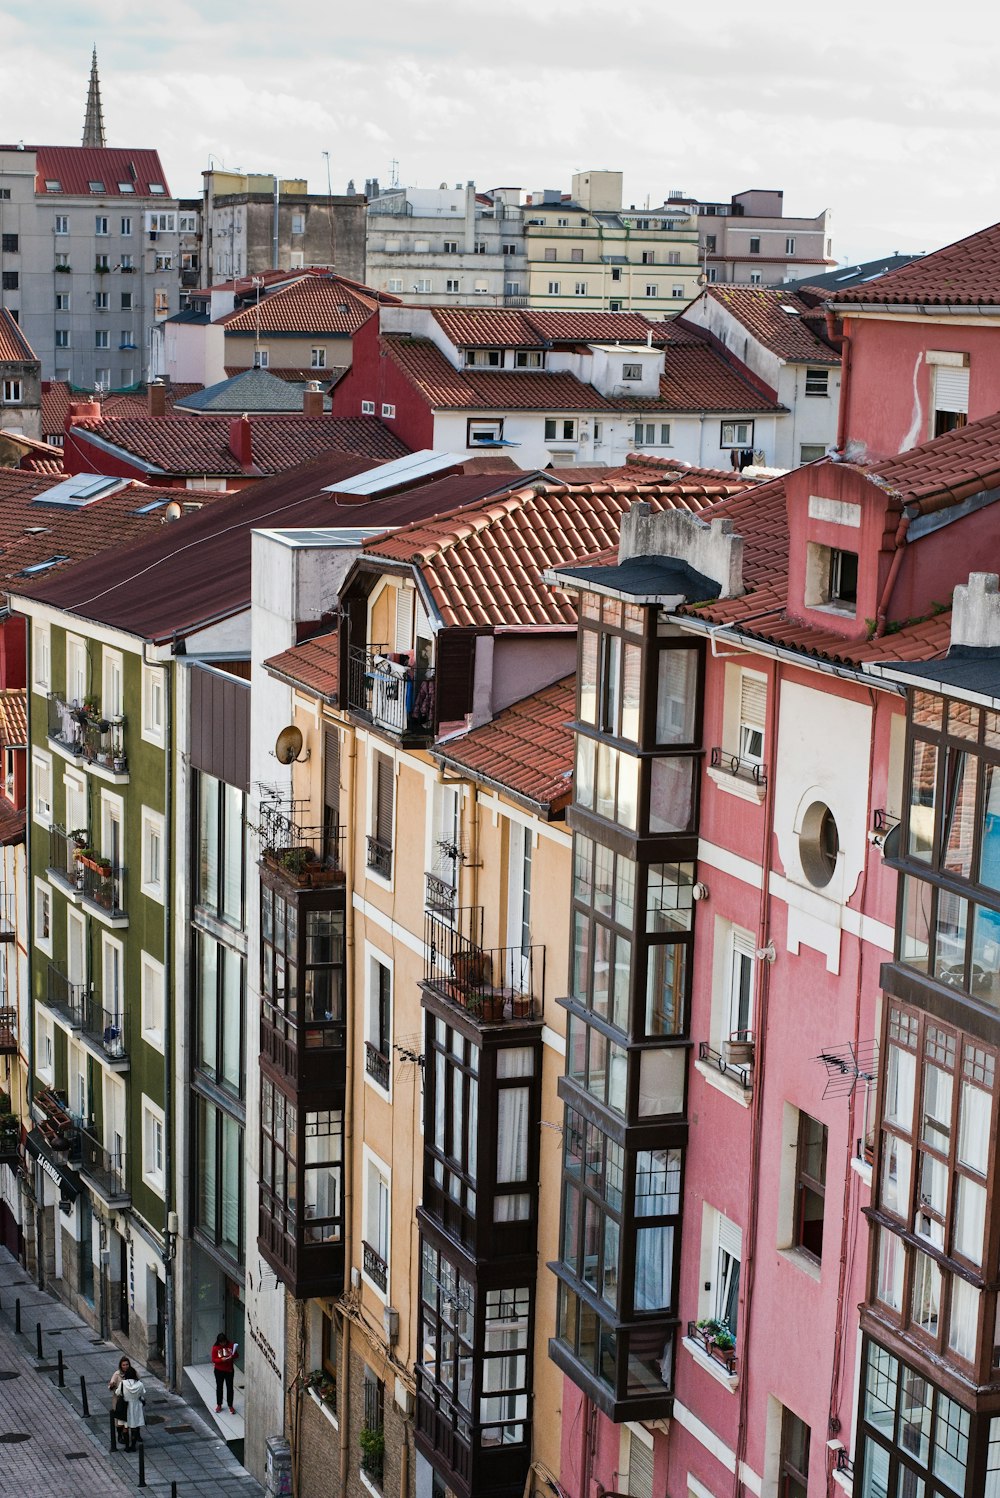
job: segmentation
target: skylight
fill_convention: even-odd
[[[153,195],[163,195],[165,190],[163,185],[159,183],[149,183],[149,192]]]
[[[50,192],[62,192],[62,187],[60,179],[46,179],[45,184],[46,190]]]
[[[125,486],[126,480],[119,477],[99,475],[75,475],[65,479],[39,494],[31,501],[32,505],[45,506],[54,506],[72,509],[81,509],[98,499]]]
[[[130,182],[119,182],[117,186],[120,193],[134,193],[135,191],[134,185]]]
[[[105,193],[105,185],[103,181],[97,180],[89,181],[89,188],[92,193]]]
[[[70,560],[67,554],[58,554],[46,560],[26,567],[22,569],[19,575],[24,576],[29,576],[37,574],[56,566],[57,564]]]

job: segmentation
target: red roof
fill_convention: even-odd
[[[57,197],[58,192],[45,188],[48,181],[60,182],[61,195],[83,195],[98,200],[103,197],[169,199],[171,195],[157,151],[90,147],[28,146],[25,150],[37,152],[35,192]],[[150,193],[150,185],[159,185],[163,192]],[[100,191],[92,191],[90,183],[102,183]],[[130,184],[134,191],[122,191],[124,184]]]
[[[660,402],[621,402],[638,410],[647,407],[672,411],[754,413],[782,412],[786,409],[771,395],[765,395],[760,388],[708,345],[675,345],[666,347],[664,375],[660,381]]]
[[[76,391],[65,381],[42,381],[42,432],[53,435],[63,433],[70,403],[91,399],[89,395]],[[101,397],[102,417],[108,419],[146,416],[148,412],[148,395],[139,392],[126,394],[110,394]],[[202,389],[203,385],[182,383],[166,387],[165,395],[167,412],[172,409],[173,402]]]
[[[432,309],[435,319],[456,347],[502,346],[539,348],[556,343],[645,343],[653,325],[642,314],[621,312],[617,313],[585,310],[555,311],[537,308],[511,309],[462,307]]]
[[[377,294],[332,274],[322,278],[308,274],[287,287],[283,286],[261,298],[259,305],[248,306],[217,319],[217,323],[225,327],[227,334],[265,334],[269,336],[318,336],[353,335],[374,313],[379,305]]]
[[[265,661],[264,666],[270,673],[323,698],[332,703],[336,703],[339,681],[339,651],[337,630],[305,641]]]
[[[717,283],[706,287],[704,295],[722,306],[760,343],[783,360],[836,365],[840,364],[840,355],[820,338],[808,320],[818,321],[814,309],[794,293],[780,288],[721,284]]]
[[[516,490],[501,498],[408,525],[365,546],[365,554],[417,567],[445,626],[567,629],[576,627],[576,611],[571,598],[541,583],[544,571],[593,555],[617,543],[621,516],[638,498],[649,503],[654,510],[683,509],[697,513],[718,502],[702,486],[606,484],[575,487]]]
[[[848,308],[852,305],[937,306],[981,306],[1000,307],[1000,224],[995,224],[934,252],[921,257],[872,281],[836,292],[829,299],[832,306]]]
[[[0,307],[0,362],[37,362],[37,357],[15,321],[6,308]]]
[[[553,342],[646,343],[651,324],[642,314],[628,312],[602,312],[598,311],[529,309],[528,314],[534,327],[547,339]]]
[[[84,440],[90,433],[119,450],[123,458],[137,459],[152,474],[206,476],[244,476],[246,471],[229,448],[231,416],[204,415],[93,421],[88,419],[73,426],[73,433]],[[393,432],[373,418],[343,419],[326,416],[317,419],[290,412],[284,415],[250,415],[253,474],[278,474],[329,451],[360,454],[384,461],[406,455],[409,450]]]
[[[575,677],[569,676],[502,711],[492,722],[438,746],[433,756],[478,780],[491,784],[551,816],[561,812],[571,800],[574,738],[570,725],[575,713]]]
[[[5,746],[12,747],[26,746],[28,741],[26,688],[5,688],[0,691],[0,740]]]

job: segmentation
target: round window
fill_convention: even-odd
[[[805,813],[799,835],[800,858],[805,875],[811,884],[818,888],[826,887],[834,873],[840,846],[838,828],[834,817],[828,806],[818,801],[812,803]]]

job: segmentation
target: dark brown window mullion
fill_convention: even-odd
[[[377,752],[375,766],[376,770],[374,832],[375,839],[387,849],[392,849],[393,838],[394,765],[392,760],[386,755]]]

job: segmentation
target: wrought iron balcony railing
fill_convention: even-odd
[[[128,1059],[128,1026],[127,1017],[121,1005],[108,1011],[94,994],[88,994],[84,1005],[83,1032],[101,1047],[102,1051],[112,1060],[120,1061]]]
[[[71,982],[66,974],[54,964],[49,964],[47,974],[46,1003],[49,1008],[55,1011],[68,1022],[73,1029],[82,1029],[84,1021],[87,992],[87,984],[82,982]]]
[[[386,1292],[388,1281],[388,1267],[387,1263],[377,1250],[368,1243],[363,1240],[363,1262],[364,1272],[381,1291]]]
[[[16,1055],[18,1051],[18,1040],[17,1029],[18,1015],[15,1007],[4,1004],[0,1006],[0,1055]],[[4,993],[0,997],[7,997]]]
[[[417,666],[405,658],[399,659],[385,647],[350,647],[348,655],[347,709],[363,716],[374,725],[396,735],[413,734],[426,736],[433,732],[435,721],[434,668]]]
[[[392,867],[392,846],[369,834],[367,841],[367,867],[387,879],[391,877]]]
[[[261,803],[259,832],[262,861],[289,882],[299,887],[321,887],[344,882],[344,830],[338,825],[305,825],[296,814],[296,808],[304,804],[289,800],[267,799]]]
[[[454,882],[428,871],[425,875],[425,909],[434,913],[451,917],[455,912],[457,893]]]
[[[390,1079],[390,1056],[384,1053],[370,1043],[366,1041],[366,1072],[384,1091],[388,1091]]]
[[[721,1074],[732,1076],[746,1092],[751,1089],[754,1057],[754,1039],[751,1031],[736,1032],[728,1041],[724,1042],[722,1051],[714,1050],[707,1041],[699,1041],[698,1060],[715,1065]]]
[[[128,769],[125,739],[126,722],[122,716],[105,717],[95,703],[88,699],[82,703],[55,693],[49,695],[48,738],[87,763],[101,766],[116,773],[124,773]]]
[[[767,783],[767,765],[751,757],[727,750],[719,746],[711,748],[710,765],[738,778],[751,781],[763,788]]]
[[[485,948],[482,944],[483,908],[467,907],[454,911],[454,924],[430,913],[425,916],[425,959],[424,982],[445,998],[458,1005],[481,1024],[497,1024],[542,1019],[544,980],[544,945]]]
[[[122,917],[126,916],[125,893],[126,870],[122,867],[114,867],[105,859],[100,861],[83,858],[83,898],[104,909],[111,917]]]
[[[72,834],[60,825],[54,824],[50,827],[48,873],[58,884],[75,892],[83,889],[83,867],[77,855],[85,851],[89,845],[89,838],[82,829]]]
[[[110,1203],[119,1203],[130,1197],[126,1175],[126,1160],[124,1151],[111,1151],[105,1148],[102,1142],[87,1130],[83,1129],[80,1136],[81,1152],[81,1174],[85,1175],[102,1197]]]

